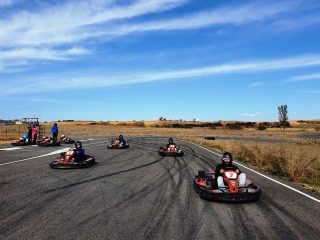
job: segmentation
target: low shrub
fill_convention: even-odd
[[[131,125],[137,127],[146,127],[145,123],[142,121],[136,121],[138,122],[134,122],[129,125]]]
[[[259,125],[257,129],[258,130],[263,131],[261,130],[266,130],[267,129],[265,125]]]

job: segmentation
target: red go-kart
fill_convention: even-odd
[[[111,140],[111,143],[106,147],[109,149],[124,149],[129,148],[129,145],[128,144],[122,145],[120,144],[120,140],[118,139],[114,140]]]
[[[60,138],[60,143],[69,144],[75,143],[75,140],[72,139],[68,137],[65,136]]]
[[[246,178],[244,186],[240,187],[238,180],[238,174],[233,170],[225,170],[224,177],[224,181],[225,187],[218,187],[217,181],[214,172],[207,172],[203,170],[199,170],[197,175],[193,178],[193,186],[195,190],[201,198],[211,200],[229,202],[235,202],[256,201],[260,199],[261,193],[261,188],[253,183],[251,180]]]
[[[22,137],[20,138],[14,142],[11,143],[11,145],[16,146],[24,146],[28,145],[28,143],[26,139]]]
[[[45,136],[46,137],[44,137],[39,141],[37,141],[37,145],[40,146],[46,147],[55,146],[60,146],[60,142],[53,141],[53,139]]]
[[[64,152],[60,153],[60,157],[57,157],[57,159],[48,164],[52,168],[63,169],[67,169],[84,168],[89,167],[95,164],[96,164],[95,157],[89,155],[85,155],[85,159],[83,161],[79,162],[75,162],[73,156],[74,158],[74,150],[72,149],[70,149],[66,152]]]
[[[158,154],[162,156],[183,156],[184,154],[184,152],[180,149],[177,148],[175,144],[169,144],[168,148],[163,147],[161,146],[158,150]]]
[[[31,145],[35,145],[36,143],[32,141],[30,142],[27,141],[29,140],[23,137],[20,138],[14,142],[11,143],[11,145],[16,146],[24,146]]]

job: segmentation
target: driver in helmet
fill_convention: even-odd
[[[75,144],[75,149],[73,149],[74,151],[74,162],[76,162],[77,163],[85,160],[85,151],[82,147],[82,143],[80,141],[76,141]]]
[[[123,135],[119,135],[119,138],[118,139],[120,143],[119,145],[120,147],[124,145],[126,145],[126,141],[123,137]]]
[[[177,145],[173,142],[173,138],[169,138],[167,146],[167,149],[169,149],[170,145],[175,145],[175,146]]]
[[[215,171],[215,176],[217,180],[217,183],[219,187],[225,187],[223,179],[223,176],[226,170],[226,168],[232,170],[234,170],[238,175],[239,183],[239,187],[244,187],[245,185],[246,176],[244,172],[243,174],[238,167],[232,164],[233,160],[233,158],[232,154],[228,152],[224,152],[221,157],[222,163],[218,164]]]
[[[64,140],[68,140],[68,137],[65,135],[61,135],[60,140],[60,141]]]

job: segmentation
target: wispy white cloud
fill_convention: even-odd
[[[301,9],[300,0],[294,3],[288,4],[284,2],[265,4],[264,2],[252,3],[242,6],[232,6],[211,10],[188,14],[187,16],[157,20],[149,20],[148,22],[138,23],[139,20],[134,21],[128,20],[143,15],[152,13],[161,12],[175,8],[184,4],[188,0],[161,0],[153,1],[141,0],[129,5],[121,6],[113,5],[113,1],[102,1],[91,3],[92,1],[70,1],[62,5],[54,6],[48,6],[43,11],[33,12],[22,11],[7,19],[0,21],[0,44],[7,47],[26,46],[36,46],[40,45],[51,46],[58,46],[62,44],[72,44],[87,39],[99,39],[99,41],[118,36],[131,34],[135,32],[154,31],[158,31],[194,29],[228,24],[241,25],[253,22],[266,20],[284,13],[296,12]]]
[[[212,10],[208,10],[187,15],[182,17],[152,21],[141,23],[119,24],[111,27],[108,31],[100,31],[100,34],[111,37],[121,35],[126,35],[138,32],[153,31],[185,30],[206,28],[215,26],[232,25],[236,26],[253,23],[253,22],[269,20],[272,18],[280,18],[282,14],[289,13],[294,13],[302,9],[301,0],[291,4],[287,4],[288,2],[283,1],[281,2],[271,2],[268,4],[265,2],[256,2],[247,4],[243,6],[230,6]],[[221,34],[221,29],[216,33]],[[313,24],[317,24],[316,20]]]
[[[68,60],[76,56],[81,56],[91,53],[88,48],[81,47],[81,45],[87,45],[96,41],[100,42],[102,37],[106,35],[105,29],[109,29],[111,25],[105,25],[116,20],[125,20],[145,14],[169,10],[187,2],[189,0],[159,0],[149,1],[145,0],[133,1],[121,6],[116,2],[112,0],[86,0],[81,1],[69,1],[60,3],[60,5],[52,5],[44,2],[32,11],[22,10],[11,15],[8,13],[5,18],[0,18],[0,71],[8,73],[21,71],[25,68],[20,67],[22,59],[27,60]],[[13,1],[4,1],[1,3],[13,4]],[[80,44],[76,47],[69,46],[78,43]],[[17,65],[18,69],[13,69],[13,65]],[[11,61],[9,65],[3,62]],[[29,61],[29,64],[33,65],[33,63]]]
[[[27,64],[21,63],[21,65],[28,65],[24,67],[22,66],[17,67],[17,65],[19,65],[18,61],[17,63],[16,61],[13,67],[10,67],[10,64],[2,64],[0,61],[0,68],[0,72],[7,74],[14,73],[24,72],[30,70],[34,68],[31,64]],[[1,67],[3,65],[7,67],[3,68]]]
[[[253,82],[255,83],[251,83],[248,87],[251,87],[249,88],[254,87],[258,87],[264,85],[264,83],[262,82]]]
[[[301,11],[305,6],[301,0],[290,4],[286,1],[275,2],[271,1],[250,3],[243,5],[230,5],[226,7],[191,13],[179,17],[163,15],[160,21],[158,14],[153,14],[175,9],[189,2],[189,0],[139,0],[120,5],[114,0],[83,0],[81,1],[73,1],[61,2],[57,5],[42,2],[35,10],[21,10],[0,20],[0,60],[18,61],[22,59],[28,60],[32,59],[37,60],[45,59],[50,60],[66,60],[74,57],[92,53],[89,44],[105,42],[120,36],[124,36],[147,31],[157,31],[180,30],[206,28],[215,26],[232,25],[237,26],[259,21],[264,21],[272,18],[279,19],[284,15]],[[1,72],[12,72],[21,71],[20,63],[16,62],[18,69],[6,69],[4,63],[0,68]],[[138,18],[148,14],[149,18],[142,21]],[[16,1],[2,0],[3,3],[12,4]],[[317,24],[316,20],[310,18],[307,22]],[[69,47],[77,43],[78,47]],[[82,47],[78,45],[88,46]]]
[[[240,114],[241,116],[246,117],[256,117],[257,115],[261,115],[261,112],[257,112],[253,114],[246,113]]]
[[[318,15],[308,15],[310,16],[300,17],[296,17],[285,19],[278,20],[271,24],[270,29],[277,31],[290,31],[304,28],[310,26],[314,25],[318,25],[320,22],[320,16]]]
[[[301,91],[299,92],[308,93],[320,93],[320,91],[312,90],[308,91]]]
[[[290,79],[283,81],[286,82],[295,82],[302,81],[315,80],[320,79],[320,73],[316,73],[318,74],[312,74],[306,75],[296,76],[289,78]]]
[[[65,105],[66,101],[65,100],[61,100],[51,99],[46,97],[42,98],[36,98],[32,97],[28,98],[15,97],[12,99],[8,98],[8,99],[16,101],[20,100],[25,101],[47,103],[64,103]],[[90,101],[80,101],[76,100],[78,101],[69,101],[66,103],[71,104],[73,103],[78,104],[82,104],[86,103],[93,104],[103,104],[105,103]]]
[[[83,55],[91,53],[88,49],[74,47],[66,50],[55,50],[47,48],[17,48],[9,51],[7,50],[0,50],[0,60],[3,59],[9,60],[12,59],[18,60],[16,59],[40,59],[61,60],[68,60],[72,56]]]
[[[0,49],[0,73],[13,73],[26,71],[34,68],[38,65],[37,60],[59,60],[59,61],[63,60],[65,61],[74,59],[77,56],[81,56],[86,55],[92,52],[88,50],[80,47],[74,47],[69,49],[63,50],[56,50],[48,48],[17,48],[9,51]]]
[[[59,103],[63,101],[60,101],[48,98],[22,98],[16,97],[15,100],[19,100],[28,101],[35,102],[50,103]]]
[[[316,55],[310,55],[306,56],[301,56],[293,58],[280,59],[276,60],[248,62],[235,64],[229,64],[213,66],[201,68],[177,70],[158,72],[132,72],[129,78],[126,73],[122,74],[112,74],[105,72],[98,74],[99,71],[93,70],[85,73],[79,72],[60,75],[58,74],[47,76],[42,76],[32,77],[29,79],[21,79],[13,80],[8,83],[0,82],[0,86],[1,90],[0,95],[7,95],[19,93],[45,92],[52,91],[58,91],[70,89],[74,89],[95,88],[115,86],[160,81],[165,81],[177,79],[193,78],[195,77],[225,74],[242,73],[252,73],[268,71],[272,71],[280,69],[286,69],[320,65],[320,56]],[[54,85],[50,84],[53,82],[55,83]]]
[[[142,0],[136,1],[130,5],[120,6],[115,5],[113,1],[98,1],[89,0],[85,1],[71,1],[65,2],[60,5],[49,5],[45,8],[34,12],[21,11],[12,16],[0,21],[0,46],[10,47],[21,46],[36,46],[40,45],[53,46],[78,42],[85,39],[94,38],[102,35],[107,26],[105,24],[116,20],[127,19],[150,13],[165,11],[176,7],[188,1],[186,0],[156,0],[152,1]]]
[[[0,7],[3,6],[12,5],[19,1],[22,1],[20,0],[0,0]]]

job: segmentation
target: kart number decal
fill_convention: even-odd
[[[237,177],[237,173],[232,171],[226,171],[225,174],[226,177],[230,179],[235,179]]]

